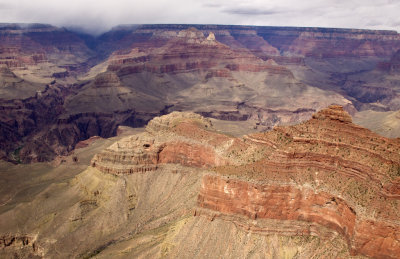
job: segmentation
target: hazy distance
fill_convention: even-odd
[[[355,0],[351,1],[343,0],[305,0],[301,1],[293,0],[250,0],[246,1],[232,0],[159,0],[138,1],[122,0],[105,1],[91,0],[70,0],[66,1],[42,0],[0,0],[0,22],[5,23],[17,22],[22,23],[47,23],[60,26],[80,28],[94,34],[102,33],[119,24],[155,24],[159,23],[186,24],[225,24],[248,25],[294,26],[354,28],[400,30],[400,17],[397,12],[400,8],[400,1],[392,0]]]

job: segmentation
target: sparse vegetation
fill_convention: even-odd
[[[20,152],[23,147],[23,146],[20,147],[14,150],[11,154],[11,160],[12,160],[19,164],[22,163],[20,156]]]

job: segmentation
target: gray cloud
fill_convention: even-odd
[[[6,3],[0,3],[0,9],[7,10],[12,9],[12,6]]]
[[[87,0],[34,0],[0,0],[0,22],[50,23],[58,26],[77,27],[93,33],[99,33],[119,24],[184,23],[215,24],[229,24],[283,26],[331,27],[352,28],[383,29],[399,30],[398,10],[400,10],[400,1],[390,0],[304,0],[300,1],[296,0],[197,0],[117,0],[109,1]]]
[[[366,26],[377,26],[381,25],[381,22],[376,20],[370,20],[372,21],[368,21],[366,24]]]
[[[400,20],[399,19],[395,21],[393,21],[390,25],[393,27],[400,28]]]
[[[223,7],[219,4],[213,3],[206,3],[202,5],[205,7],[216,8]]]
[[[271,10],[265,10],[253,8],[234,8],[232,9],[224,9],[222,12],[230,14],[239,15],[270,15],[279,13],[279,11]]]

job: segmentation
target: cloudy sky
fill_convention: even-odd
[[[400,0],[246,0],[121,0],[104,1],[98,0],[0,0],[0,22],[49,23],[59,26],[80,27],[93,33],[99,33],[119,24],[185,23],[198,24],[231,24],[254,25],[326,27],[387,29],[400,31]]]

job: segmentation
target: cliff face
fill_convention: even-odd
[[[307,28],[285,27],[249,26],[210,25],[143,25],[135,27],[118,27],[102,36],[109,42],[120,43],[132,39],[132,35],[127,34],[117,41],[110,35],[131,31],[143,36],[141,42],[145,41],[144,35],[151,36],[154,32],[165,31],[178,31],[187,29],[191,27],[195,28],[201,31],[205,34],[212,32],[217,40],[235,49],[242,48],[246,48],[259,55],[256,56],[280,56],[280,53],[285,52],[291,55],[325,58],[342,56],[343,57],[377,56],[388,57],[393,54],[393,49],[397,49],[400,47],[398,42],[399,36],[395,31],[381,31],[349,29]]]
[[[399,234],[400,228],[394,224],[389,224],[383,219],[362,219],[364,215],[361,215],[342,199],[331,194],[311,189],[303,186],[299,188],[292,185],[252,184],[247,182],[221,178],[216,176],[205,176],[202,181],[202,187],[198,200],[200,207],[231,215],[244,215],[251,219],[275,219],[285,221],[305,221],[326,227],[343,235],[348,243],[351,254],[362,254],[376,258],[396,258],[400,251]],[[319,229],[295,227],[291,235],[319,235]]]
[[[273,58],[263,59],[260,48],[264,49],[268,55],[273,54],[281,62],[279,51],[270,46],[254,31],[239,31],[235,34],[238,38],[233,38],[229,31],[224,31],[218,27],[208,27],[162,26],[142,26],[133,30],[132,35],[150,35],[146,42],[134,42],[127,50],[114,52],[103,65],[120,77],[125,86],[137,89],[146,94],[152,92],[156,97],[167,96],[159,100],[169,107],[168,111],[180,111],[189,109],[195,112],[220,119],[239,120],[259,120],[260,124],[270,126],[279,123],[290,123],[310,116],[312,112],[334,102],[351,106],[349,101],[335,94],[322,92],[315,88],[298,81],[288,68],[275,62]],[[245,46],[241,44],[246,39],[251,39],[254,45]],[[277,99],[284,100],[278,104]]]
[[[399,73],[400,67],[400,51],[397,51],[391,58],[389,61],[380,63],[377,67],[389,73],[395,74]]]
[[[68,111],[65,106],[65,99],[71,95],[75,95],[78,89],[72,87],[66,88],[61,85],[55,84],[53,85],[47,85],[43,91],[37,92],[35,96],[24,99],[5,100],[0,105],[0,109],[2,112],[0,116],[0,148],[1,146],[0,157],[3,159],[21,163],[52,161],[57,155],[65,155],[72,151],[78,142],[89,138],[93,136],[110,137],[115,135],[119,124],[124,124],[134,126],[143,126],[147,121],[160,113],[142,112],[137,112],[132,109],[108,110],[92,111],[78,110],[72,113]]]
[[[56,65],[68,69],[75,70],[95,54],[89,49],[84,40],[74,33],[63,29],[48,25],[34,24],[27,24],[23,25],[13,24],[4,24],[0,26],[0,36],[1,40],[0,47],[0,64],[5,64],[13,68],[28,68],[28,66],[49,62]]]
[[[1,121],[2,157],[12,161],[46,161],[72,150],[77,142],[94,135],[113,136],[118,125],[142,126],[153,117],[175,111],[191,111],[209,117],[234,121],[247,121],[255,127],[271,128],[276,125],[292,124],[309,119],[314,112],[331,104],[339,104],[353,114],[358,110],[371,109],[383,111],[400,109],[400,85],[396,76],[396,52],[400,47],[398,33],[389,31],[349,30],[341,29],[195,25],[148,25],[120,26],[96,38],[48,25],[34,24],[30,25],[4,24],[0,26],[0,107],[6,112]]]
[[[212,120],[193,113],[174,112],[151,120],[143,133],[112,139],[96,138],[80,143],[73,155],[63,157],[55,168],[44,163],[33,165],[12,165],[0,162],[0,171],[9,172],[0,189],[0,241],[0,256],[41,257],[87,257],[112,258],[120,256],[137,258],[246,257],[252,256],[278,258],[398,258],[400,246],[399,226],[400,196],[400,140],[384,138],[352,123],[351,116],[339,106],[331,106],[316,113],[306,122],[292,126],[279,126],[268,132],[251,134],[238,138],[216,131]]]
[[[209,170],[202,178],[197,200],[196,214],[212,219],[218,218],[236,221],[241,225],[249,225],[248,230],[269,233],[279,233],[290,236],[305,235],[326,236],[324,228],[343,237],[352,255],[360,254],[376,258],[397,258],[400,251],[400,230],[398,226],[400,203],[400,160],[398,154],[400,150],[400,142],[396,139],[386,139],[352,123],[351,117],[339,106],[332,106],[313,115],[312,119],[296,126],[276,127],[273,131],[249,135],[239,139],[217,134],[208,122],[199,116],[174,113],[153,121],[148,125],[147,133],[122,140],[95,156],[91,165],[104,173],[121,174],[146,173],[157,170],[158,166],[165,164],[178,164],[185,167],[204,168]],[[240,217],[245,217],[249,221],[276,220],[283,223],[291,222],[293,229],[253,227],[251,223],[243,223]]]
[[[324,30],[312,29],[301,31],[293,29],[285,31],[286,33],[280,31],[270,32],[263,32],[266,38],[272,41],[277,40],[282,36],[284,39],[281,48],[289,53],[308,57],[327,58],[340,57],[338,56],[347,57],[351,56],[356,57],[386,57],[391,55],[393,45],[396,49],[399,47],[398,42],[398,36],[396,32],[363,31],[359,30]]]
[[[148,133],[123,139],[102,152],[96,155],[91,162],[92,166],[104,172],[115,174],[131,174],[137,172],[157,171],[158,165],[168,163],[179,164],[190,167],[209,168],[218,165],[223,165],[227,162],[213,148],[216,144],[211,144],[213,140],[207,140],[208,143],[204,143],[202,139],[191,138],[194,136],[198,136],[199,132],[208,133],[203,129],[199,128],[194,122],[206,128],[211,127],[210,122],[199,115],[192,113],[183,114],[174,112],[167,116],[169,118],[157,118],[152,120],[147,127]],[[162,132],[168,132],[172,130],[173,135],[169,134],[162,135]],[[191,134],[189,137],[185,134]],[[193,128],[195,132],[191,132]]]

